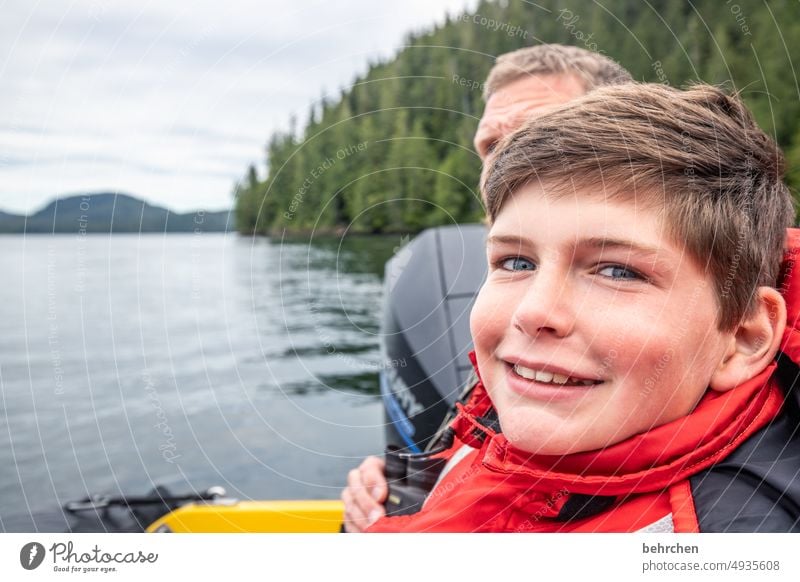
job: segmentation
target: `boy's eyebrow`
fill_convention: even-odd
[[[599,237],[591,237],[579,241],[576,247],[586,247],[598,249],[620,249],[633,251],[638,254],[647,255],[651,255],[655,257],[664,255],[664,249],[657,247],[641,244],[630,240],[622,239]],[[486,243],[487,247],[496,244],[509,244],[522,247],[532,243],[526,239],[515,235],[492,235],[487,238]]]
[[[489,235],[486,240],[486,246],[488,247],[494,244],[514,244],[520,246],[527,244],[527,240],[519,236],[511,235]]]
[[[644,255],[651,255],[655,257],[664,255],[664,248],[651,246],[624,239],[620,239],[600,237],[592,237],[590,238],[581,240],[577,246],[583,246],[602,250],[605,249],[619,249],[632,251]]]

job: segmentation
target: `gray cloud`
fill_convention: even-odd
[[[68,191],[115,190],[131,192],[159,204],[179,210],[229,207],[234,182],[243,175],[249,163],[262,164],[264,145],[270,133],[287,127],[290,114],[304,118],[310,105],[324,92],[334,95],[366,69],[367,61],[391,55],[401,45],[404,35],[475,4],[475,0],[394,0],[387,2],[360,0],[332,3],[320,0],[229,0],[225,3],[164,1],[156,3],[90,1],[34,3],[16,0],[5,4],[0,31],[0,111],[0,208],[24,213],[39,207],[54,196]]]

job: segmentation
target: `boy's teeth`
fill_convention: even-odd
[[[589,386],[596,383],[591,380],[581,380],[569,377],[565,375],[543,371],[539,371],[530,369],[517,364],[514,367],[514,371],[520,376],[527,379],[545,383],[552,383],[562,385],[568,383]]]
[[[514,368],[515,372],[522,377],[531,380],[536,380],[536,372],[530,369],[523,367],[519,365],[515,365]]]

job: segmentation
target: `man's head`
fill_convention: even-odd
[[[601,89],[530,122],[499,145],[486,170],[483,188],[491,224],[488,242],[489,274],[473,310],[471,324],[480,370],[509,441],[533,453],[562,454],[604,447],[688,414],[709,387],[722,393],[761,372],[775,356],[785,323],[785,304],[775,288],[787,228],[794,217],[790,195],[781,180],[782,156],[775,143],[759,129],[741,101],[705,85],[681,91],[658,85],[631,84]]]
[[[483,161],[500,140],[516,129],[532,115],[580,96],[597,87],[628,82],[632,80],[628,72],[609,58],[580,48],[554,44],[545,44],[521,49],[500,56],[489,74],[485,87],[486,107],[474,140],[475,149]]]

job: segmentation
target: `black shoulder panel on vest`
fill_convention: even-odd
[[[800,386],[800,369],[783,354],[779,354],[778,374],[786,394],[784,406],[775,420],[750,438],[725,460],[691,478],[690,483],[701,532],[800,532]]]

